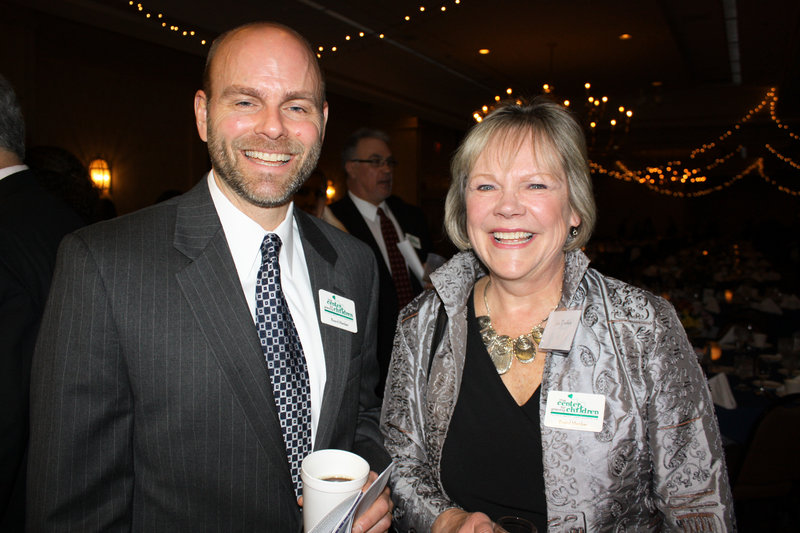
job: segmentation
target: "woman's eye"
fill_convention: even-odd
[[[546,189],[547,187],[545,184],[541,183],[532,183],[528,185],[529,190],[530,189]]]
[[[476,187],[476,190],[482,191],[486,191],[493,190],[494,186],[490,184],[481,184]]]

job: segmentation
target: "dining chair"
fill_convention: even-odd
[[[733,475],[733,493],[737,517],[742,531],[752,530],[747,526],[756,527],[755,531],[783,531],[784,526],[796,528],[800,514],[800,394],[793,394],[780,399],[767,409],[757,423],[745,448],[740,468]]]

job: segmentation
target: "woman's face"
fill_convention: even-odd
[[[542,161],[557,160],[553,157],[535,157],[533,140],[528,136],[521,142],[499,142],[492,140],[479,156],[467,181],[466,195],[467,231],[472,248],[494,276],[507,281],[529,281],[562,275],[564,254],[562,250],[571,226],[578,226],[581,220],[571,209],[568,199],[568,184],[561,168],[547,168]]]

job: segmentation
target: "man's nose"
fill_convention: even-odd
[[[279,108],[265,107],[258,113],[258,119],[255,126],[255,132],[266,136],[273,139],[286,135],[286,129],[285,118]]]

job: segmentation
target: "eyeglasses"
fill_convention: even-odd
[[[368,164],[374,168],[380,168],[385,165],[392,169],[396,167],[398,164],[397,160],[392,157],[382,158],[375,157],[368,159],[352,159],[349,161],[354,162],[364,163]]]

